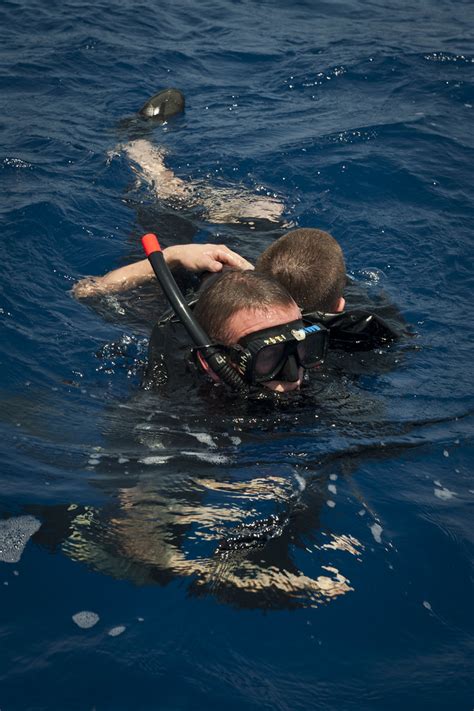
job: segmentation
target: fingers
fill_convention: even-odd
[[[190,271],[206,271],[217,272],[222,270],[223,266],[227,266],[242,269],[253,269],[253,266],[244,258],[224,245],[205,244],[179,245],[169,247],[164,250],[165,258],[171,269],[179,266]]]
[[[253,265],[244,258],[224,245],[205,245],[210,248],[206,250],[205,254],[219,264],[228,266],[244,270],[250,269],[254,269]],[[216,264],[212,271],[219,271],[222,267],[221,265],[218,269]]]
[[[91,277],[88,277],[81,280],[75,284],[71,290],[75,298],[80,299],[89,297],[97,294],[99,290],[95,279]]]

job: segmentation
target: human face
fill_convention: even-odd
[[[277,326],[301,319],[301,311],[294,302],[288,306],[277,305],[268,310],[263,310],[243,309],[235,313],[229,320],[227,328],[230,343],[237,344],[240,339],[254,332]],[[298,380],[294,382],[279,381],[275,380],[263,383],[264,386],[273,391],[278,392],[287,392],[299,389],[303,378],[303,368],[300,367],[298,371]]]

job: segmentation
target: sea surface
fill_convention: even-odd
[[[1,242],[0,583],[0,711],[34,710],[373,711],[471,711],[474,705],[473,506],[473,318],[474,8],[464,0],[360,0],[318,1],[184,0],[138,1],[4,0],[0,7]],[[139,388],[151,326],[166,304],[154,287],[89,303],[74,300],[70,289],[82,276],[100,274],[140,257],[139,236],[154,228],[164,242],[223,242],[252,260],[290,225],[327,229],[342,243],[350,274],[371,293],[382,289],[401,311],[415,335],[392,347],[338,362],[294,397],[278,405],[243,402],[185,379],[156,393]],[[167,164],[181,179],[281,200],[285,205],[282,222],[211,223],[203,212],[160,199],[132,168],[121,147],[140,130],[133,116],[150,95],[170,85],[186,94],[186,112],[167,123],[140,127],[149,141],[167,152]]]

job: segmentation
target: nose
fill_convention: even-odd
[[[275,379],[280,381],[287,382],[295,382],[299,380],[300,373],[299,372],[299,366],[295,356],[290,354],[279,372],[275,377]]]
[[[277,380],[270,381],[263,383],[265,387],[275,392],[284,393],[293,392],[291,391],[299,390],[303,377],[303,370],[300,366],[298,374],[299,375],[298,380],[292,382]]]

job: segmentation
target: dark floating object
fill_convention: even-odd
[[[163,121],[175,115],[184,111],[185,103],[184,95],[177,89],[173,88],[169,88],[161,91],[150,98],[139,110],[139,115],[145,118],[155,118]]]

